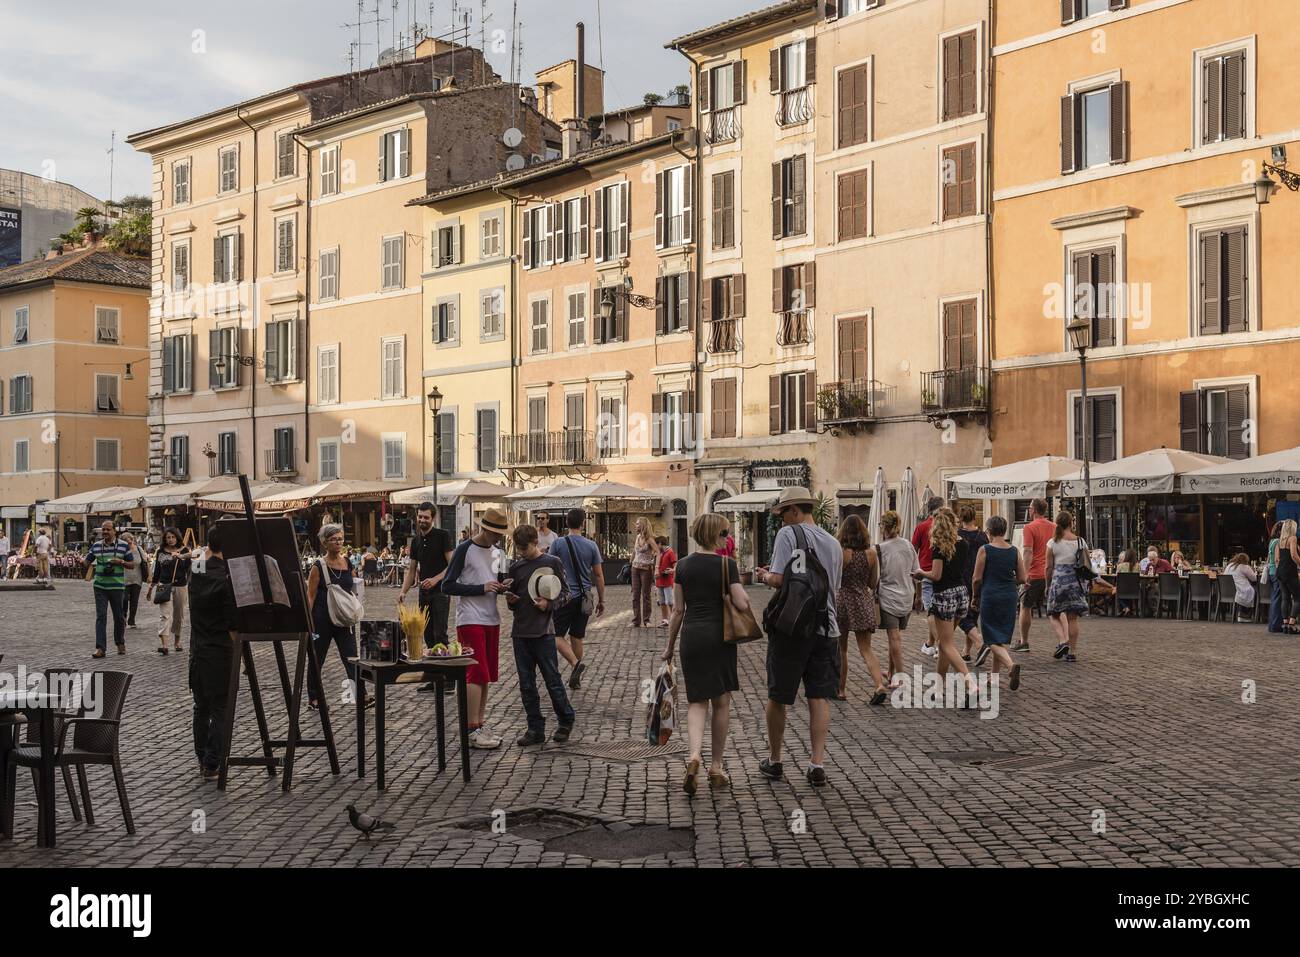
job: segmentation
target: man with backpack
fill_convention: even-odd
[[[769,697],[765,711],[771,757],[761,762],[759,771],[773,781],[783,778],[782,751],[787,707],[795,703],[801,681],[808,704],[810,723],[810,760],[806,778],[813,787],[825,787],[824,751],[829,727],[829,700],[838,695],[840,663],[835,595],[841,584],[843,555],[840,543],[812,520],[814,501],[807,488],[785,488],[773,510],[784,522],[775,540],[770,568],[756,569],[756,579],[777,591],[763,617],[768,639],[767,665]]]

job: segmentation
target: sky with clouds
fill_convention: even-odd
[[[122,142],[129,134],[191,117],[305,80],[347,71],[347,56],[356,36],[357,0],[222,0],[217,4],[178,0],[59,0],[43,3],[0,0],[0,61],[4,64],[0,98],[0,166],[59,179],[106,199],[109,194],[109,146],[115,130],[113,196],[149,192],[149,160]],[[662,45],[672,38],[766,4],[760,0],[517,0],[523,47],[522,79],[531,84],[534,72],[575,55],[575,23],[587,23],[588,61],[606,66],[606,108],[637,104],[646,92],[664,92],[689,79],[686,60]],[[486,0],[489,59],[502,76],[508,73],[513,0]],[[379,0],[381,46],[392,45],[394,5],[398,31],[408,30],[412,13],[423,23],[429,22],[429,0]],[[364,0],[361,59],[368,66],[376,57],[375,0]],[[440,33],[450,27],[453,0],[434,0],[433,16]],[[473,41],[477,45],[481,0],[457,0],[460,11],[470,10]],[[498,29],[501,49],[495,53],[492,38]]]

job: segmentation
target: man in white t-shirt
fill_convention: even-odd
[[[470,743],[473,748],[492,749],[499,747],[502,739],[485,728],[485,713],[490,685],[498,680],[500,617],[497,598],[509,588],[505,576],[507,561],[500,544],[508,529],[507,517],[499,509],[491,508],[481,517],[478,534],[457,547],[447,568],[441,586],[444,593],[456,597],[456,638],[475,662],[467,672]]]
[[[37,582],[45,583],[49,581],[49,554],[52,543],[45,530],[41,528],[34,542],[37,562]]]
[[[0,559],[7,559],[10,551],[10,542],[8,536],[4,532],[0,532]]]
[[[539,512],[536,517],[536,527],[538,534],[538,546],[544,553],[548,553],[551,547],[559,537],[556,532],[550,529],[549,522],[549,515],[544,512]]]

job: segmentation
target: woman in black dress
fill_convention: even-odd
[[[713,513],[701,515],[693,525],[691,534],[700,551],[678,561],[675,578],[673,615],[669,627],[669,641],[662,659],[671,663],[677,639],[681,635],[681,665],[686,687],[688,706],[687,722],[690,751],[683,786],[687,794],[695,794],[701,765],[704,728],[712,705],[710,788],[726,789],[731,782],[724,770],[724,762],[731,693],[739,690],[736,645],[723,640],[723,588],[739,611],[751,606],[734,560],[718,554],[730,532],[730,523],[725,517]]]

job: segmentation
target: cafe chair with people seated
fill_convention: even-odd
[[[121,766],[119,739],[121,718],[132,675],[125,672],[103,671],[82,674],[83,681],[99,681],[98,693],[101,704],[99,717],[89,717],[81,704],[57,720],[55,726],[56,741],[55,762],[62,771],[75,821],[81,821],[81,812],[71,786],[69,768],[76,768],[87,825],[95,825],[85,768],[89,765],[108,765],[112,767],[120,805],[128,834],[135,835],[135,830]],[[34,777],[41,758],[39,739],[33,744],[28,740],[10,755],[10,770],[5,784],[7,796],[6,807],[13,808],[17,766],[32,768]]]
[[[1193,573],[1188,576],[1189,585],[1187,598],[1184,609],[1185,616],[1189,619],[1194,618],[1197,605],[1203,605],[1205,610],[1204,620],[1210,620],[1212,616],[1212,611],[1216,596],[1215,582],[1208,574],[1198,573]]]
[[[1182,591],[1181,578],[1175,573],[1169,572],[1158,575],[1156,617],[1164,617],[1167,606],[1172,603],[1174,608],[1172,617],[1182,617]]]
[[[1144,592],[1141,574],[1134,572],[1124,572],[1116,575],[1116,590],[1115,600],[1118,614],[1123,615],[1126,611],[1133,617],[1143,617]]]

